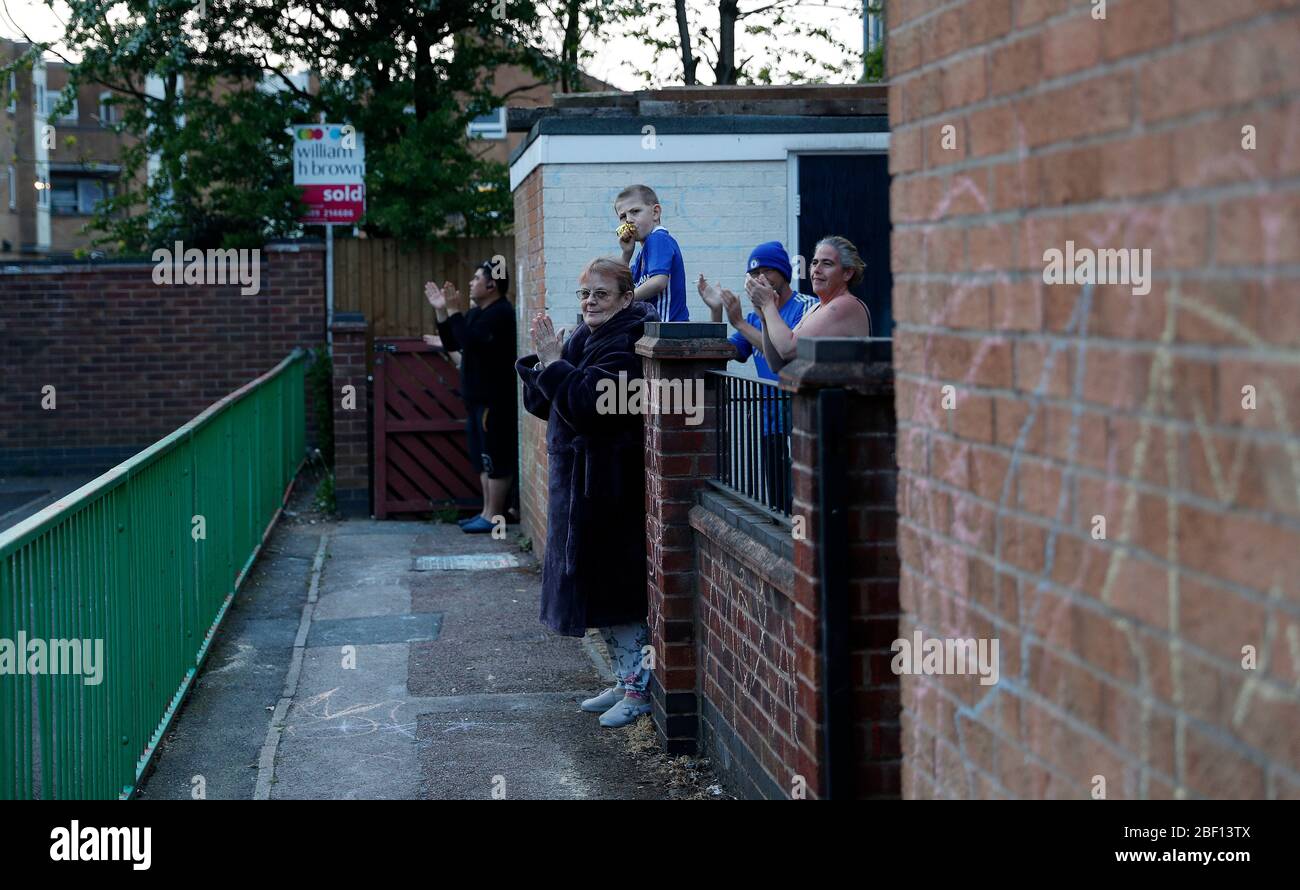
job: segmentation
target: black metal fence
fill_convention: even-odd
[[[714,370],[718,385],[717,480],[782,516],[789,516],[792,508],[790,393],[781,391],[774,381],[742,376]]]

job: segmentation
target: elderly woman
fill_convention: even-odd
[[[615,668],[615,686],[581,703],[583,712],[601,713],[600,726],[621,728],[651,710],[646,691],[649,674],[642,661],[642,648],[647,642],[644,448],[642,415],[602,411],[610,402],[626,404],[624,400],[599,399],[602,393],[642,376],[641,360],[633,349],[647,322],[659,320],[651,303],[635,300],[631,269],[621,261],[593,259],[580,275],[577,291],[583,322],[562,345],[549,318],[540,312],[532,319],[531,332],[535,353],[519,359],[515,368],[523,383],[524,406],[532,414],[547,421],[549,484],[546,549],[543,570],[541,620],[556,633],[581,637],[590,626],[601,629]]]
[[[849,291],[861,280],[865,266],[855,246],[842,236],[826,236],[818,242],[809,270],[812,288],[819,301],[807,311],[792,330],[781,316],[776,293],[764,278],[748,275],[745,287],[756,310],[762,317],[763,355],[772,369],[778,371],[795,358],[799,337],[869,337],[871,329],[870,315],[865,305]]]

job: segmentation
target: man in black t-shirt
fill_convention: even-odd
[[[475,305],[464,314],[460,292],[448,281],[440,290],[433,282],[426,283],[425,292],[437,315],[439,336],[445,349],[462,351],[461,374],[462,391],[468,412],[467,429],[469,455],[474,468],[479,472],[485,501],[481,514],[460,524],[466,533],[484,533],[492,531],[496,517],[505,515],[517,462],[516,380],[514,370],[516,355],[516,332],[514,308],[507,299],[509,280],[503,264],[481,263],[469,284],[469,300]]]

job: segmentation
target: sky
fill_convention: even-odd
[[[594,58],[584,63],[588,73],[621,89],[644,89],[645,83],[639,72],[640,66],[648,67],[657,77],[659,83],[668,83],[667,75],[674,69],[675,59],[651,57],[650,51],[634,38],[623,36],[613,36],[601,42]],[[23,30],[37,40],[56,42],[63,32],[60,20],[66,20],[66,4],[56,3],[54,12],[42,0],[0,0],[0,37],[20,38]],[[841,9],[825,9],[809,4],[800,9],[804,20],[828,27],[834,33],[846,35],[845,40],[854,50],[861,50],[861,16]],[[823,46],[816,41],[788,38],[778,46],[783,53],[807,48],[815,52]],[[737,58],[741,59],[766,48],[752,43],[744,34],[737,34]],[[845,6],[855,6],[855,0],[835,0]],[[701,69],[701,78],[707,80],[709,75]]]

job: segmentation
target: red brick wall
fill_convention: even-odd
[[[796,755],[801,735],[807,733],[796,707],[796,607],[793,600],[793,565],[702,506],[691,509],[691,524],[695,531],[698,600],[696,605],[700,692],[704,702],[701,728],[705,749],[731,785],[745,798],[789,795],[794,776],[800,772]]]
[[[903,633],[1000,639],[1001,680],[985,687],[969,676],[904,676],[904,794],[909,797],[1084,797],[1101,786],[1109,798],[1300,797],[1300,589],[1300,303],[1296,299],[1300,242],[1300,9],[1294,0],[1109,0],[1103,22],[1083,0],[895,0],[888,9],[892,192]],[[1085,247],[1150,249],[1155,273],[1149,294],[1136,296],[1129,285],[1044,285],[1044,250]],[[1256,389],[1257,409],[1243,409],[1242,387]],[[1092,538],[1094,515],[1107,519],[1105,540]],[[956,408],[942,406],[942,386],[955,386]],[[1255,647],[1257,667],[1242,667],[1244,646]],[[1256,149],[1242,147],[1246,125],[1255,127]]]
[[[516,289],[518,355],[523,356],[533,352],[529,331],[532,316],[545,302],[545,257],[543,252],[542,169],[539,165],[514,192],[515,210],[515,252],[517,268],[511,272],[518,278]],[[545,550],[548,465],[546,449],[546,422],[524,411],[522,394],[519,401],[520,421],[520,455],[519,488],[522,532],[532,540],[535,554],[541,559]],[[571,320],[564,320],[551,313],[557,326],[571,325]]]
[[[716,471],[717,383],[708,372],[722,369],[735,350],[723,337],[726,328],[721,324],[652,323],[635,349],[642,358],[645,380],[681,380],[686,387],[702,381],[705,405],[696,425],[683,413],[645,413],[647,594],[649,639],[656,655],[649,688],[654,707],[653,718],[665,749],[672,754],[694,752],[699,738],[699,675],[697,611],[697,570],[690,516],[697,492]]]
[[[334,449],[334,489],[337,509],[344,515],[369,516],[372,484],[370,462],[372,448],[370,422],[371,409],[366,365],[368,328],[360,313],[336,314],[332,329],[332,382]],[[344,389],[347,385],[353,387],[354,402],[351,408],[343,407]]]
[[[840,797],[897,798],[900,788],[900,679],[889,670],[890,644],[897,638],[899,624],[894,395],[892,366],[874,358],[868,342],[823,341],[807,341],[799,358],[782,372],[782,386],[791,390],[794,500],[790,522],[774,522],[769,512],[710,488],[688,514],[694,539],[694,621],[701,742],[731,789],[743,797],[830,796],[823,751],[829,680],[822,640],[823,622],[846,631],[845,761],[832,766],[840,779],[834,793]],[[844,556],[841,612],[823,614],[822,544],[839,547]],[[825,514],[818,487],[823,472],[842,499],[841,519]],[[842,429],[822,414],[820,392],[829,388],[843,399]],[[690,600],[659,595],[651,584],[651,611],[676,607],[678,615],[689,615]],[[822,465],[817,445],[819,435],[832,435],[844,467]],[[664,453],[664,445],[652,435],[650,461],[657,467],[676,459],[684,469],[689,461]],[[709,430],[700,453],[708,455],[715,447]],[[706,472],[697,459],[693,473]]]
[[[320,244],[270,246],[261,251],[260,293],[241,296],[239,285],[166,287],[153,284],[153,263],[22,267],[17,271],[0,271],[0,380],[4,380],[5,396],[0,429],[0,472],[103,470],[165,435],[226,394],[273,367],[296,346],[313,347],[324,343],[324,251]],[[46,384],[56,387],[56,409],[42,410],[40,394]]]
[[[826,796],[830,790],[822,787],[822,735],[828,683],[823,667],[821,622],[842,620],[822,617],[821,530],[824,523],[834,523],[828,531],[844,535],[847,554],[847,618],[850,624],[848,647],[850,663],[853,781],[846,783],[859,798],[896,798],[901,791],[900,680],[889,668],[890,646],[899,634],[899,569],[897,535],[894,385],[890,364],[872,359],[870,347],[863,341],[854,360],[831,361],[801,357],[782,371],[782,386],[793,389],[793,519],[804,521],[804,531],[794,540],[795,662],[797,667],[796,724],[800,729],[796,765],[809,784],[810,796]],[[818,438],[827,428],[817,393],[824,388],[845,390],[843,442],[843,473],[819,465]],[[830,484],[840,489],[844,513],[842,522],[824,514],[819,501],[819,478],[831,472]],[[822,346],[814,341],[801,348]]]

